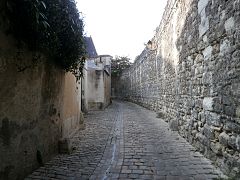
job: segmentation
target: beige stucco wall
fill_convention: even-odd
[[[69,137],[70,134],[77,130],[82,122],[80,114],[81,105],[80,100],[81,93],[80,84],[77,85],[74,76],[59,69],[47,63],[47,59],[42,54],[28,51],[24,48],[20,49],[16,47],[16,43],[13,38],[5,35],[0,28],[0,119],[0,179],[21,179],[39,166],[41,161],[45,162],[58,153],[58,141],[63,138]],[[32,61],[34,57],[38,57],[38,63],[34,65]],[[31,68],[25,68],[29,66]]]
[[[71,73],[66,73],[64,77],[65,83],[64,82],[63,101],[62,105],[63,113],[63,120],[64,118],[63,125],[62,136],[63,138],[67,138],[72,135],[75,131],[76,130],[83,126],[83,119],[81,119],[81,81],[76,82],[76,80],[75,76]]]
[[[94,67],[86,67],[84,79],[83,78],[84,84],[84,94],[85,108],[87,108],[87,110],[98,110],[103,109],[110,104],[111,90],[111,72],[108,72],[104,71],[104,67],[109,66],[110,68],[111,62],[111,56],[100,56],[89,60],[94,60],[96,66]]]
[[[98,71],[93,70],[92,71],[88,71],[88,84],[87,88],[88,96],[88,104],[89,110],[93,110],[102,109],[104,108],[104,86],[103,75],[103,71],[101,70],[96,70]]]

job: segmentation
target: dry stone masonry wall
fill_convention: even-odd
[[[240,84],[240,0],[169,0],[161,22],[154,36],[151,41],[141,54],[137,57],[133,66],[122,74],[120,84],[118,84],[122,91],[118,95],[156,111],[169,123],[171,128],[178,131],[184,137],[188,139],[199,151],[212,160],[228,175],[238,177],[240,176]]]

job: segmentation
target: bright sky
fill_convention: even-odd
[[[127,56],[134,60],[136,56],[140,54],[144,48],[144,43],[146,43],[153,37],[155,29],[160,23],[163,12],[167,2],[167,0],[76,0],[79,11],[83,13],[85,25],[85,31],[86,35],[91,36],[93,40],[98,54],[108,54],[113,56],[117,55],[122,56]]]

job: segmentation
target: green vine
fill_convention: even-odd
[[[83,20],[78,11],[74,0],[4,0],[3,6],[5,18],[8,25],[7,33],[11,34],[18,40],[20,48],[26,44],[31,51],[40,51],[47,55],[49,58],[50,63],[54,63],[66,71],[70,71],[78,77],[82,76],[82,72],[85,59],[85,46],[83,36]]]

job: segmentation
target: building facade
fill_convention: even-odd
[[[102,110],[104,109],[110,104],[111,100],[111,61],[112,57],[109,55],[98,55],[95,46],[91,37],[85,37],[86,46],[87,54],[87,59],[85,65],[84,72],[84,76],[82,80],[82,109],[85,113],[86,112],[90,110]]]
[[[87,59],[85,66],[84,72],[83,85],[82,96],[83,94],[83,109],[84,111],[95,110],[101,110],[105,108],[110,104],[111,92],[111,61],[112,57],[108,55],[103,55],[92,58]]]

